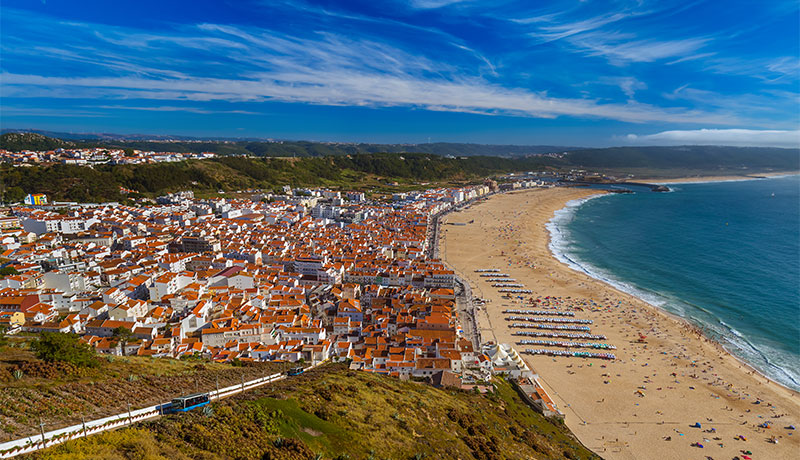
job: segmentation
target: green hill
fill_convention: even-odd
[[[306,373],[212,405],[210,411],[170,416],[130,428],[69,442],[34,455],[35,459],[92,459],[97,458],[146,459],[333,459],[580,459],[599,458],[582,446],[562,424],[550,422],[524,404],[509,384],[499,380],[496,392],[485,395],[459,390],[440,390],[421,383],[403,382],[394,378],[349,370],[341,365],[327,365]]]
[[[37,133],[21,132],[11,132],[0,135],[0,149],[11,151],[31,150],[32,151],[44,151],[53,150],[58,148],[75,147],[74,143],[55,138],[45,136]]]
[[[501,147],[517,148],[513,146],[481,146],[473,144],[428,144],[412,145],[334,144],[307,142],[275,143],[263,142],[131,141],[119,146],[130,148],[144,148],[136,142],[148,142],[147,147],[160,151],[215,151],[222,154],[215,159],[139,165],[98,165],[91,167],[57,164],[22,168],[0,164],[0,201],[11,202],[21,200],[27,193],[47,193],[51,199],[88,202],[124,200],[120,186],[148,196],[189,189],[202,193],[251,189],[272,190],[282,185],[339,187],[350,189],[383,189],[388,182],[398,182],[403,186],[412,186],[418,182],[457,183],[510,172],[582,169],[619,176],[634,174],[638,177],[670,177],[755,174],[767,172],[800,170],[800,152],[796,149],[705,146],[663,147],[623,147],[575,150],[554,156],[522,154],[538,149],[497,150]],[[69,142],[32,133],[5,133],[0,138],[5,148],[43,150],[73,145]],[[439,152],[466,153],[470,156],[443,156],[431,153],[360,153],[380,147],[390,149],[423,148]]]
[[[211,160],[197,160],[180,162],[136,165],[100,165],[92,168],[81,166],[60,164],[19,168],[8,165],[0,165],[0,180],[7,191],[15,190],[13,197],[7,194],[6,201],[18,199],[28,193],[47,193],[52,199],[89,202],[123,199],[118,187],[131,189],[145,195],[156,195],[179,190],[191,189],[201,192],[231,191],[255,188],[270,190],[281,185],[343,187],[348,189],[377,187],[389,181],[411,182],[418,181],[445,181],[477,179],[491,174],[544,167],[541,157],[518,159],[475,157],[456,159],[424,154],[361,154],[348,156],[315,157],[291,159],[231,157],[221,157]]]
[[[696,146],[684,146],[654,147],[614,147],[599,149],[586,149],[572,150],[565,156],[565,160],[572,165],[588,168],[649,168],[655,170],[678,169],[713,171],[718,170],[752,169],[763,170],[772,168],[782,170],[800,170],[800,151],[794,149],[762,147]]]

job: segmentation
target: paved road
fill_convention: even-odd
[[[476,308],[472,301],[473,295],[468,281],[456,274],[454,289],[456,297],[457,312],[465,337],[473,343],[474,350],[479,351],[482,343],[480,332],[476,315]],[[442,218],[447,214],[466,205],[470,204],[473,200],[463,203],[448,210],[436,214],[431,217],[427,232],[428,242],[425,253],[425,257],[440,259],[441,222]]]

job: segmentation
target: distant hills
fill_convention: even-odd
[[[783,170],[800,170],[800,149],[764,147],[692,146],[659,146],[592,148],[542,145],[491,145],[459,143],[400,144],[338,143],[303,141],[177,139],[171,138],[156,139],[152,136],[136,135],[124,136],[109,134],[86,134],[57,138],[34,132],[6,132],[0,136],[0,148],[12,151],[27,150],[47,150],[62,147],[98,147],[142,150],[146,151],[211,152],[221,155],[241,155],[263,157],[318,157],[381,153],[420,153],[442,156],[465,157],[485,156],[490,157],[518,158],[554,154],[560,158],[542,159],[541,163],[558,167],[581,167],[597,169],[695,169],[728,170],[732,169]]]
[[[298,141],[246,138],[196,138],[184,136],[165,136],[136,134],[124,135],[103,133],[97,134],[81,134],[40,131],[6,131],[0,138],[0,148],[13,149],[5,146],[4,136],[17,132],[38,140],[37,135],[71,142],[81,146],[102,146],[120,148],[129,148],[148,151],[201,152],[211,152],[221,154],[229,154],[282,157],[294,157],[340,155],[347,155],[361,153],[400,153],[409,152],[459,156],[475,156],[479,155],[512,157],[565,151],[578,148],[573,147],[546,145],[492,145],[461,143],[389,144]],[[24,143],[14,142],[13,147],[33,149],[33,147],[24,147]]]
[[[210,151],[220,154],[216,159],[157,164],[80,166],[60,164],[17,168],[7,164],[0,166],[0,201],[19,201],[26,193],[46,193],[54,199],[80,201],[122,200],[121,188],[134,190],[146,197],[187,188],[206,193],[252,189],[274,190],[283,185],[332,187],[377,190],[384,189],[388,183],[399,182],[401,188],[479,180],[485,177],[514,172],[583,170],[622,177],[632,173],[637,177],[671,177],[725,175],[749,175],[770,172],[800,171],[800,150],[775,148],[700,146],[666,147],[622,147],[568,150],[552,155],[540,155],[545,146],[486,146],[474,144],[424,144],[420,145],[334,144],[309,142],[187,141],[88,141],[56,139],[36,133],[7,133],[0,136],[0,148],[8,150],[50,150],[62,147],[108,147],[162,151]],[[402,148],[427,150],[422,152],[407,152]]]
[[[578,149],[570,151],[564,158],[569,164],[585,168],[606,170],[611,169],[617,170],[646,169],[658,170],[679,169],[711,171],[719,171],[728,170],[728,173],[738,169],[742,173],[770,170],[779,170],[796,171],[800,170],[800,149],[794,149],[767,147],[750,147],[704,146],[658,146],[636,147],[615,147],[595,149]]]
[[[12,151],[28,150],[39,151],[53,150],[59,148],[75,147],[74,143],[57,138],[49,137],[38,133],[24,132],[10,132],[0,135],[0,149]]]

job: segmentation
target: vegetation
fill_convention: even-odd
[[[14,267],[10,266],[5,266],[7,267],[0,268],[0,278],[11,275],[17,275],[20,273]]]
[[[37,133],[21,132],[11,132],[0,135],[0,149],[11,151],[29,150],[34,151],[45,151],[60,148],[75,147],[74,143],[55,138],[45,136]]]
[[[0,177],[6,189],[19,188],[25,193],[47,193],[52,199],[87,202],[125,199],[120,192],[120,186],[148,196],[189,189],[208,192],[227,191],[257,188],[270,191],[281,185],[345,187],[352,189],[384,181],[439,181],[473,179],[496,173],[515,171],[522,167],[532,169],[545,166],[538,157],[517,160],[482,157],[472,157],[461,160],[421,154],[376,154],[314,158],[288,159],[232,157],[169,163],[88,167],[61,164],[20,168],[5,165],[0,168]]]
[[[8,336],[8,343],[0,345],[0,386],[4,387],[0,395],[0,442],[38,433],[38,417],[45,421],[47,430],[80,423],[82,418],[90,420],[126,411],[128,401],[134,409],[164,402],[176,396],[239,384],[242,379],[249,380],[282,371],[281,365],[268,363],[248,364],[239,367],[202,360],[183,361],[169,358],[122,357],[106,355],[106,359],[96,359],[97,367],[81,367],[62,361],[47,362],[39,359],[27,348],[34,338],[22,335]]]
[[[128,458],[281,459],[341,458],[362,459],[515,459],[598,458],[580,444],[562,424],[550,422],[523,403],[509,384],[499,380],[496,393],[481,395],[459,390],[439,390],[423,384],[404,382],[390,377],[352,371],[341,365],[329,365],[214,404],[210,413],[196,412],[167,417],[130,428],[74,441],[41,452],[33,458],[48,459]]]
[[[582,149],[570,151],[567,159],[570,164],[588,168],[612,169],[617,168],[647,168],[656,170],[683,169],[707,171],[732,170],[763,170],[772,169],[797,171],[800,167],[800,158],[798,149],[756,147],[690,146],[680,146],[676,147],[615,147],[600,149]]]
[[[98,363],[96,356],[95,350],[88,345],[79,341],[79,337],[75,334],[69,334],[49,332],[43,332],[38,340],[31,343],[31,348],[39,359],[49,362],[64,362],[80,367],[96,367]]]
[[[713,146],[665,147],[627,147],[600,149],[579,149],[557,156],[530,155],[498,157],[500,146],[477,146],[473,144],[433,144],[467,152],[472,156],[454,158],[425,153],[358,153],[372,148],[360,148],[356,144],[290,143],[249,142],[244,149],[236,142],[156,142],[152,149],[161,151],[212,150],[224,155],[214,159],[139,165],[100,165],[93,167],[61,164],[20,168],[9,165],[0,165],[0,201],[19,202],[27,193],[47,193],[52,199],[84,202],[117,201],[190,189],[202,194],[251,189],[273,190],[282,185],[335,187],[350,189],[372,189],[396,182],[403,186],[424,182],[463,182],[503,173],[527,171],[584,169],[621,176],[634,172],[640,177],[674,177],[692,175],[750,174],[768,171],[800,171],[800,155],[797,149],[719,147]],[[8,133],[0,137],[7,146],[20,146],[19,137],[32,138],[31,148],[62,141],[28,133]],[[301,158],[274,158],[273,148],[290,149]],[[536,145],[529,149],[505,146],[519,152],[536,151]],[[120,187],[136,191],[130,195],[123,194]],[[422,149],[423,145],[401,147]]]
[[[466,156],[516,156],[565,151],[571,148],[560,146],[534,145],[493,145],[453,143],[397,144],[332,143],[297,141],[222,140],[218,141],[209,141],[185,139],[165,140],[154,140],[154,135],[147,139],[140,136],[117,136],[113,138],[92,136],[68,135],[64,133],[48,133],[49,137],[35,133],[7,133],[0,136],[0,147],[9,150],[44,150],[57,148],[65,145],[56,143],[44,143],[41,139],[50,139],[62,142],[72,146],[111,148],[150,151],[169,151],[185,153],[211,152],[223,155],[248,155],[268,157],[312,157],[377,153],[395,153],[414,152],[441,155]],[[70,137],[73,141],[60,141],[59,137]]]

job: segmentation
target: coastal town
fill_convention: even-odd
[[[51,150],[31,150],[11,151],[0,149],[0,163],[10,164],[14,166],[26,166],[56,164],[87,166],[101,165],[146,164],[168,162],[176,162],[188,160],[208,159],[216,157],[215,153],[208,152],[194,153],[145,151],[136,149],[126,149],[93,147],[91,148],[59,148]]]
[[[502,189],[511,190],[543,185],[529,180],[501,185],[489,180],[481,185],[395,194],[387,201],[366,200],[364,193],[286,187],[284,195],[254,196],[249,199],[196,199],[191,191],[160,196],[154,206],[49,204],[46,195],[31,195],[0,219],[5,275],[0,281],[0,323],[8,334],[73,333],[101,354],[169,358],[199,357],[217,362],[273,361],[314,364],[330,360],[349,363],[350,368],[404,378],[423,378],[442,386],[486,389],[493,371],[513,372],[515,376],[534,377],[515,351],[481,343],[474,327],[463,327],[455,304],[463,289],[452,270],[435,256],[437,217]],[[559,413],[551,403],[550,413]]]
[[[370,196],[360,191],[284,187],[281,193],[238,194],[235,198],[197,198],[191,191],[175,192],[133,205],[114,203],[88,204],[53,202],[44,194],[31,194],[1,217],[3,274],[0,284],[0,325],[7,334],[34,338],[43,333],[75,334],[100,355],[202,361],[233,364],[286,363],[296,369],[335,361],[353,370],[427,383],[437,387],[492,393],[494,375],[507,376],[525,402],[548,418],[562,420],[583,439],[599,439],[588,446],[613,458],[645,445],[597,437],[612,433],[625,439],[627,425],[638,418],[642,439],[670,441],[681,425],[664,426],[664,409],[653,407],[662,391],[674,392],[719,420],[734,408],[747,426],[711,425],[721,433],[753,437],[764,430],[763,423],[780,423],[785,401],[772,386],[759,389],[732,383],[736,361],[700,370],[714,375],[712,398],[697,392],[697,358],[716,349],[690,342],[691,352],[677,338],[696,333],[650,311],[649,307],[576,275],[557,263],[547,249],[544,223],[568,200],[604,193],[598,190],[563,186],[522,175],[499,183],[489,180],[473,185]],[[685,445],[688,450],[715,441],[722,452],[732,448],[718,436],[706,435]],[[786,428],[768,440],[795,441]],[[523,212],[542,216],[524,227]],[[619,423],[619,429],[609,429],[606,423]],[[640,407],[654,412],[643,417]],[[650,364],[671,370],[658,372]],[[612,409],[588,411],[594,406]]]
[[[0,111],[0,459],[253,460],[640,460],[800,459],[800,64],[800,2],[614,2],[417,0],[373,2],[335,0],[203,2],[81,2],[8,0],[0,4],[3,46]]]

